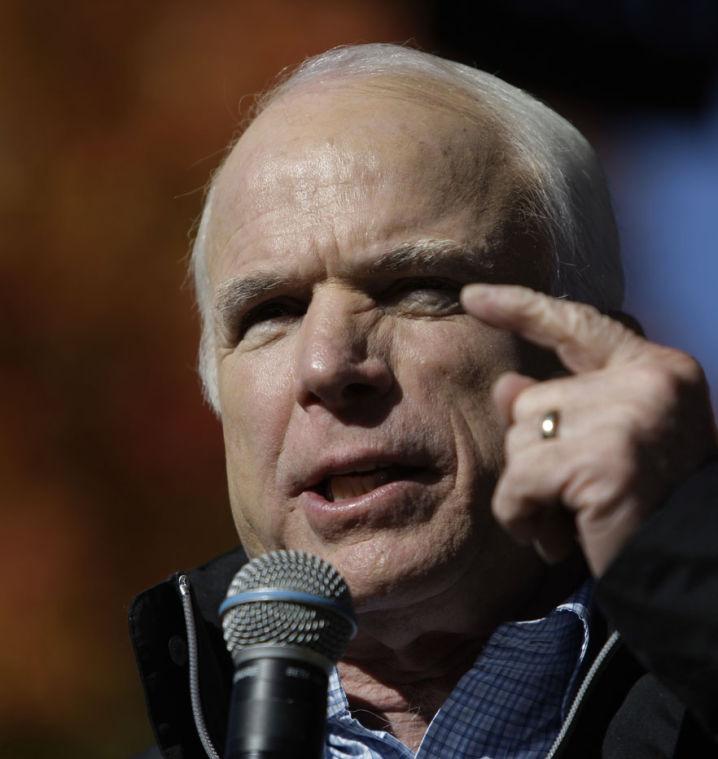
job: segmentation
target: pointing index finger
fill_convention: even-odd
[[[602,368],[610,364],[621,363],[632,358],[643,340],[618,322],[602,314],[592,306],[571,301],[557,299],[521,286],[473,284],[462,289],[461,300],[466,312],[495,327],[509,330],[538,345],[554,350],[567,368],[574,372],[590,371]]]

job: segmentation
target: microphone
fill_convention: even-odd
[[[265,554],[246,564],[235,576],[220,607],[225,642],[235,668],[224,759],[322,759],[326,718],[328,676],[356,631],[356,622],[348,587],[338,571],[326,561],[306,552],[291,550]]]

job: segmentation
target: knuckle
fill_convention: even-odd
[[[566,331],[579,337],[586,336],[594,331],[604,320],[609,321],[594,306],[587,304],[571,303],[572,308],[567,308],[562,316],[566,327]]]
[[[679,386],[691,386],[702,385],[705,381],[705,377],[703,369],[696,359],[690,355],[681,351],[672,349],[668,351],[669,353],[669,361],[672,372],[677,379]]]
[[[635,369],[632,378],[635,388],[644,399],[663,404],[669,404],[673,402],[678,393],[680,385],[678,375],[674,373],[668,365],[663,362],[659,363],[653,362]]]
[[[679,392],[705,385],[705,375],[702,367],[694,357],[680,350],[662,346],[656,346],[649,361],[634,368],[635,373],[634,378],[641,389],[645,392],[651,393],[660,398],[674,398]]]
[[[523,390],[514,400],[513,405],[513,417],[518,420],[525,419],[531,415],[535,406],[534,394],[530,392],[531,388]]]

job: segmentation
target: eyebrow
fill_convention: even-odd
[[[497,269],[496,257],[485,247],[463,245],[451,240],[422,239],[403,244],[360,266],[359,277],[364,279],[383,274],[419,273],[457,277],[467,281],[484,279]],[[261,271],[245,277],[235,277],[219,286],[215,299],[215,313],[221,323],[254,302],[261,300],[266,296],[279,290],[296,288],[297,282],[294,278]],[[344,272],[345,277],[350,272]]]
[[[483,277],[496,268],[496,259],[486,247],[463,245],[451,240],[422,239],[400,245],[369,264],[368,270],[369,274],[395,273],[418,271],[425,273]]]
[[[215,313],[220,322],[224,322],[233,314],[243,309],[250,303],[261,299],[265,295],[287,286],[291,285],[291,279],[274,274],[262,272],[245,277],[235,277],[219,286],[215,299]]]

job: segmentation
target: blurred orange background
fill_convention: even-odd
[[[195,366],[198,326],[186,273],[190,232],[200,211],[204,185],[250,105],[251,95],[265,89],[282,68],[340,43],[411,40],[428,51],[437,50],[421,2],[369,0],[210,0],[96,1],[0,0],[0,109],[0,209],[4,239],[0,251],[0,341],[0,480],[3,486],[0,564],[0,758],[124,758],[152,742],[127,634],[126,612],[131,596],[180,568],[190,568],[235,544],[235,534],[227,508],[220,426],[201,401]],[[591,113],[571,113],[592,137]]]
[[[0,88],[2,107],[0,205],[4,235],[1,257],[0,479],[3,489],[0,565],[0,757],[122,757],[151,743],[127,635],[126,610],[131,596],[179,568],[189,568],[230,547],[236,541],[226,502],[220,428],[201,400],[194,368],[198,329],[185,272],[190,230],[200,210],[203,187],[252,99],[243,96],[263,90],[282,68],[339,43],[417,38],[420,24],[403,3],[282,0],[71,2],[7,0],[0,5]]]

